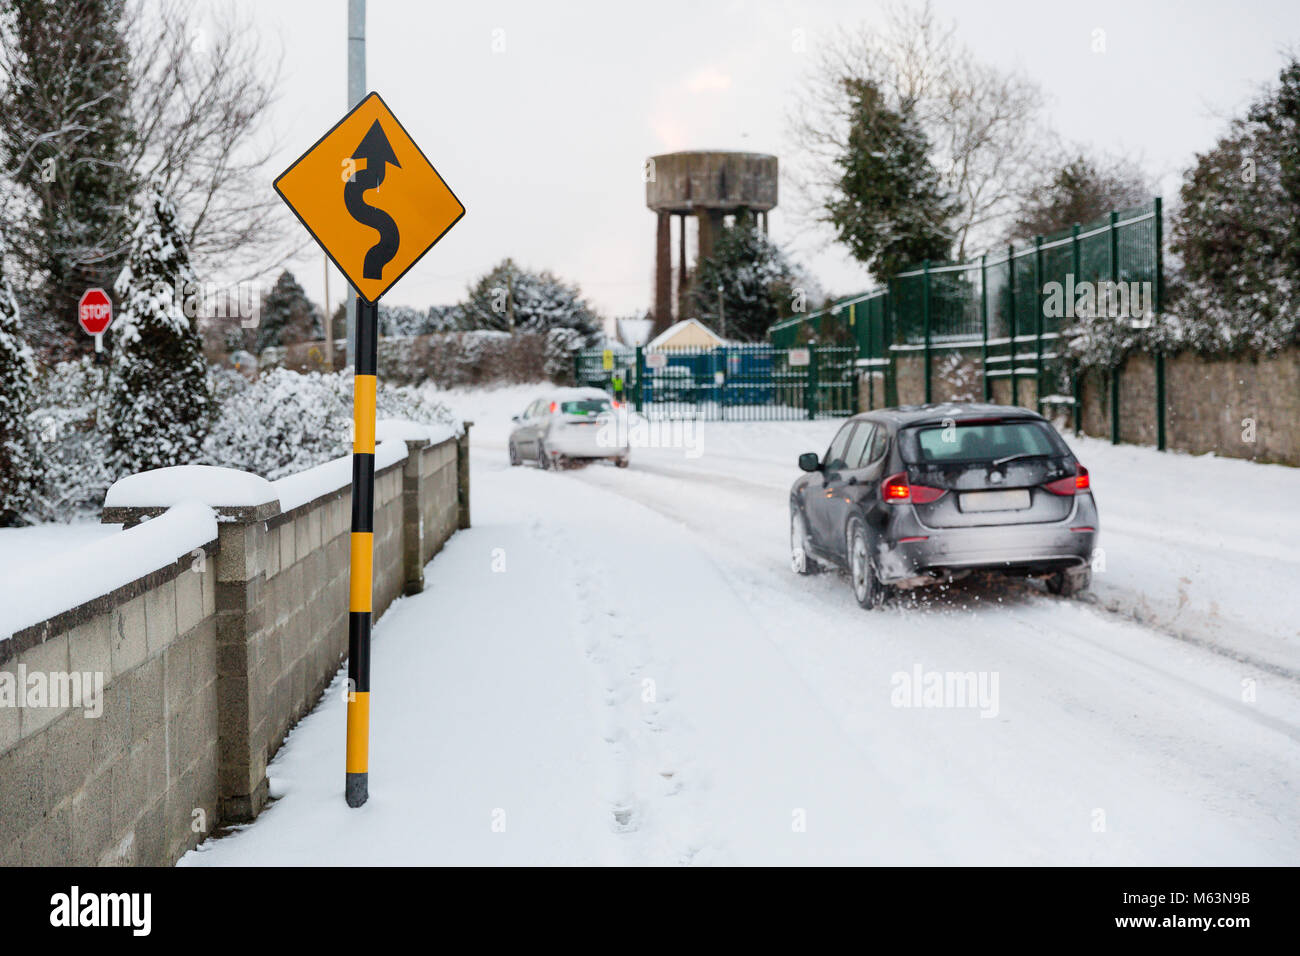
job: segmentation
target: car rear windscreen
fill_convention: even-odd
[[[901,436],[901,450],[905,461],[911,464],[922,464],[973,461],[990,461],[1018,455],[1034,455],[1053,456],[1067,454],[1068,450],[1048,424],[1037,421],[1000,421],[996,422],[938,424],[905,429]]]
[[[611,406],[610,402],[606,400],[581,400],[579,401],[567,401],[562,403],[561,410],[564,414],[573,415],[593,415],[610,410]]]

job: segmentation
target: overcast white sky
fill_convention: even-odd
[[[596,307],[612,316],[646,309],[651,299],[654,216],[644,207],[643,160],[650,154],[678,149],[744,149],[791,157],[785,116],[818,43],[839,27],[878,18],[874,0],[682,2],[521,2],[368,0],[367,87],[380,92],[468,209],[466,217],[386,295],[386,302],[422,307],[458,301],[468,283],[506,255],[577,281]],[[1064,137],[1140,157],[1170,201],[1193,154],[1211,146],[1228,116],[1248,102],[1259,85],[1276,77],[1286,44],[1300,44],[1300,4],[1294,0],[1044,3],[1039,0],[934,0],[938,12],[957,21],[961,38],[983,59],[1022,70],[1041,83],[1051,102],[1052,121]],[[346,0],[238,0],[270,49],[283,48],[281,97],[270,124],[284,145],[267,182],[346,112]],[[835,246],[806,235],[796,241],[780,207],[771,215],[771,231],[832,293],[850,293],[870,286],[867,275]],[[323,258],[314,248],[290,265],[311,296],[323,297]],[[1105,29],[1106,52],[1091,52],[1093,30]],[[794,30],[804,30],[808,53],[791,49]],[[335,304],[344,285],[335,273],[329,287]]]

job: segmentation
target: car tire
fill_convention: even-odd
[[[629,458],[626,456],[620,456],[615,459],[616,466],[620,468],[627,468],[629,465]]]
[[[870,541],[865,524],[861,519],[856,517],[850,520],[846,533],[847,561],[851,588],[858,603],[863,609],[872,610],[879,608],[885,596],[885,587],[880,581],[875,568],[871,552]]]
[[[1072,597],[1089,588],[1091,583],[1091,567],[1085,566],[1076,568],[1068,568],[1051,574],[1046,580],[1047,588],[1051,593],[1064,597]]]
[[[820,565],[808,552],[806,524],[802,515],[796,507],[791,509],[790,530],[791,567],[796,574],[807,576],[817,574],[821,569]]]
[[[550,470],[552,467],[552,462],[546,451],[544,444],[539,441],[537,445],[537,454],[539,465],[542,470]]]
[[[512,468],[521,464],[517,449],[513,441],[509,441],[508,446],[509,463]]]

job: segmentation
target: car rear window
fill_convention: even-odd
[[[908,429],[903,432],[902,449],[904,460],[911,464],[919,464],[973,461],[990,461],[1017,455],[1034,455],[1053,456],[1067,454],[1068,449],[1047,423],[1036,421],[999,421],[993,422],[939,424]]]
[[[561,404],[561,410],[564,414],[575,415],[593,415],[612,409],[609,400],[593,400],[567,401]]]

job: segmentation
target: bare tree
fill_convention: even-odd
[[[839,178],[835,159],[846,152],[854,105],[849,92],[856,84],[871,83],[882,91],[890,108],[914,116],[932,148],[932,162],[958,208],[951,225],[957,257],[964,257],[976,244],[995,241],[1013,215],[1035,168],[1035,150],[1047,133],[1042,120],[1044,97],[1039,87],[1020,73],[1004,71],[978,61],[955,36],[955,26],[938,18],[928,1],[922,4],[890,3],[881,29],[865,25],[843,31],[821,50],[790,117],[791,133],[803,156],[788,175],[813,219],[826,222],[826,206]]]
[[[287,246],[285,220],[270,185],[267,163],[278,147],[263,129],[279,83],[279,52],[264,53],[251,26],[233,16],[205,18],[194,6],[174,0],[158,5],[136,1],[128,27],[133,67],[132,113],[139,141],[130,163],[139,182],[156,182],[176,206],[198,275],[218,273],[234,278],[267,274],[297,251]]]

